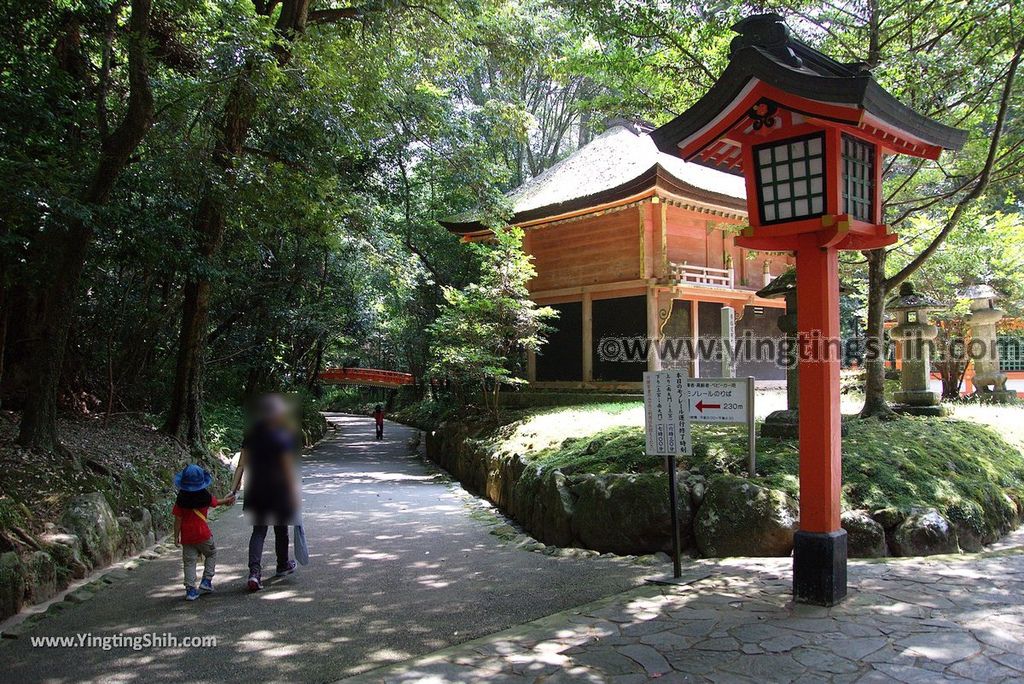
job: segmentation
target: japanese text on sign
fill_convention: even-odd
[[[644,372],[644,395],[646,440],[646,451],[648,455],[689,455],[691,451],[689,424],[689,391],[687,385],[687,373],[681,369]]]
[[[688,381],[689,395],[689,420],[697,422],[711,422],[745,424],[751,419],[748,404],[747,378],[712,378],[706,379],[696,378]]]

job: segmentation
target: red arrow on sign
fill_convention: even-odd
[[[709,409],[720,409],[722,405],[718,404],[705,404],[701,399],[696,405],[697,410],[701,412],[706,408]]]

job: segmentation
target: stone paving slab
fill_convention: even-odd
[[[828,682],[845,683],[1024,682],[1024,550],[1009,548],[980,555],[850,562],[850,598],[838,607],[824,608],[792,604],[790,592],[790,559],[729,559],[721,561],[695,561],[685,569],[696,581],[687,586],[644,586],[422,657],[343,680],[347,682],[428,682],[432,684],[487,682]]]

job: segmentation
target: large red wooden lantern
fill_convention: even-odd
[[[862,64],[841,63],[792,38],[780,15],[767,14],[748,17],[735,25],[729,66],[708,93],[687,111],[651,134],[659,148],[700,164],[745,176],[750,226],[735,243],[749,249],[795,252],[797,269],[800,417],[800,528],[794,539],[794,594],[797,601],[830,606],[846,595],[846,535],[840,525],[841,461],[839,394],[840,353],[838,251],[875,249],[895,243],[897,237],[882,223],[881,178],[884,154],[902,154],[936,160],[943,149],[960,149],[967,133],[938,123],[907,108],[880,87]]]

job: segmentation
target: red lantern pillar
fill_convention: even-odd
[[[838,251],[834,246],[821,246],[819,232],[801,235],[796,251],[798,318],[799,385],[800,403],[799,438],[800,528],[794,539],[794,593],[797,600],[830,604],[838,602],[846,595],[846,535],[840,525],[841,469],[841,420],[839,398],[840,357],[836,343],[840,338]]]

